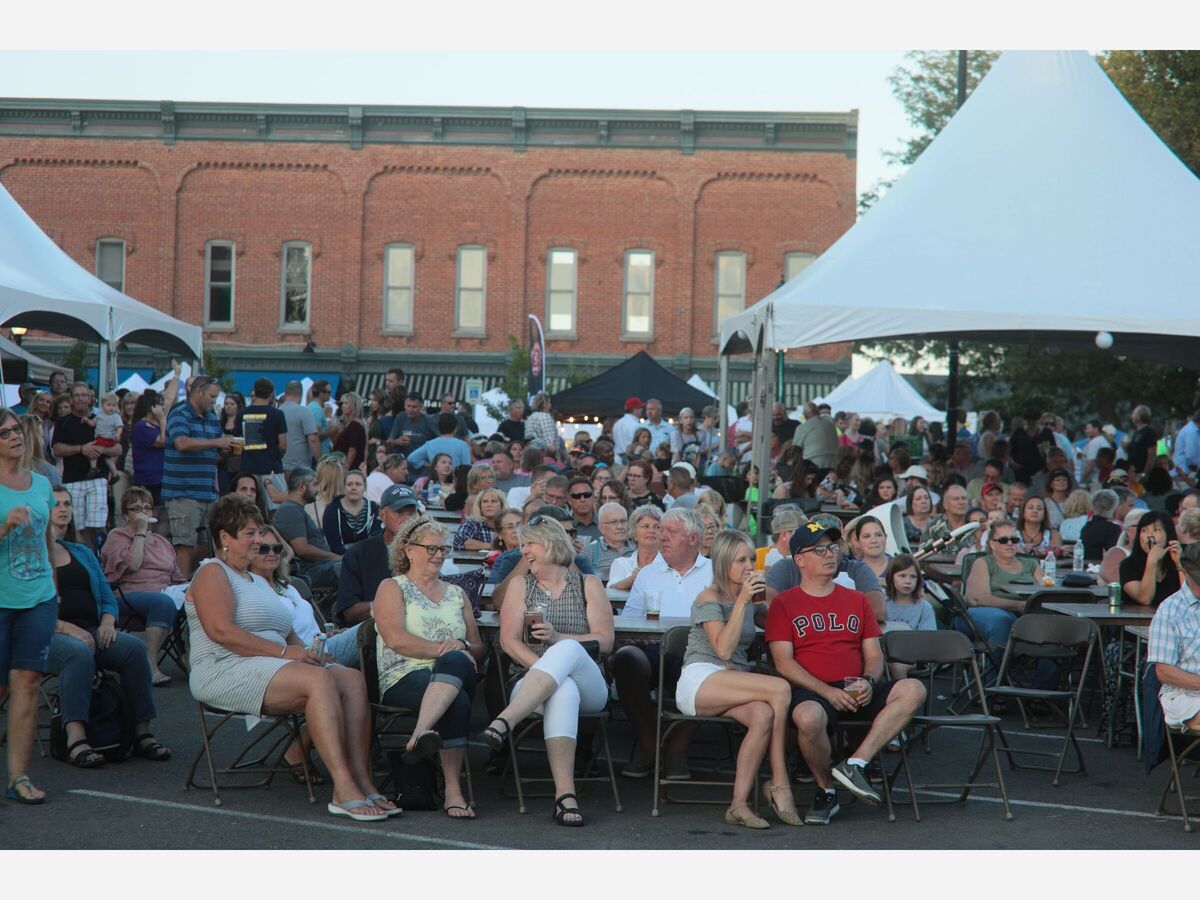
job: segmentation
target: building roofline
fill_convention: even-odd
[[[343,143],[357,149],[369,144],[510,146],[516,153],[531,147],[585,147],[625,149],[672,149],[685,154],[710,150],[833,152],[856,156],[859,111],[819,112],[662,110],[255,103],[43,98],[0,98],[0,137],[23,137],[155,139],[171,145],[180,140]]]

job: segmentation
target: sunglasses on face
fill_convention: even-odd
[[[284,548],[282,543],[275,543],[273,544],[260,544],[257,552],[259,556],[278,555],[282,554]]]
[[[993,542],[999,544],[1009,544],[1016,545],[1021,543],[1021,539],[1016,536],[1010,536],[1008,537],[992,538]]]
[[[570,494],[570,498],[579,500],[584,499],[588,499],[593,497],[593,492],[587,492],[585,493],[574,493]]]

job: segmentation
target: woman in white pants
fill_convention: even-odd
[[[601,711],[608,701],[608,689],[599,665],[580,643],[595,640],[601,653],[611,652],[615,638],[611,608],[603,586],[596,576],[583,576],[573,565],[575,550],[564,528],[553,517],[535,516],[520,532],[521,550],[530,570],[522,580],[509,583],[500,614],[500,637],[502,649],[525,674],[513,688],[509,704],[482,734],[482,739],[497,750],[502,748],[510,731],[532,713],[541,711],[548,758],[555,787],[555,822],[572,828],[585,824],[574,791],[574,761],[579,713]],[[532,623],[526,628],[527,613]]]

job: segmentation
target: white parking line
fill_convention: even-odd
[[[1078,812],[1169,821],[1169,817],[1164,817],[1148,812],[1107,808],[1098,808],[1040,801],[1018,800],[1010,797],[1008,805],[1048,809],[1070,812]],[[939,798],[958,799],[959,793],[924,790],[919,789],[916,794]],[[974,801],[997,804],[1002,802],[999,797],[990,797],[976,796],[974,793],[968,797],[968,801]],[[895,788],[893,794],[908,794],[907,788]]]
[[[92,790],[74,789],[67,792],[75,795],[133,803],[178,811],[198,813],[290,826],[298,826],[308,829],[317,828],[332,831],[440,846],[457,849],[480,850],[506,850],[511,848],[501,846],[440,838],[394,831],[381,824],[361,827],[254,813],[181,803]]]
[[[1025,736],[1033,738],[1050,739],[1062,741],[1065,733],[1046,733],[1027,730],[1022,727],[1006,729],[1005,733],[1007,737],[1020,736]],[[1090,743],[1103,744],[1107,741],[1102,738],[1080,736],[1077,729],[1074,737],[1081,743]],[[971,731],[978,733],[979,729],[975,727],[965,726],[948,726],[940,727],[938,730]]]

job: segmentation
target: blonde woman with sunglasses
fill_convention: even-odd
[[[1024,611],[1025,601],[1009,589],[1013,582],[1040,583],[1043,571],[1035,558],[1018,556],[1021,540],[1016,524],[1010,520],[1004,519],[992,524],[988,533],[986,554],[973,562],[966,583],[966,598],[971,606],[968,613],[985,638],[994,646],[1003,647],[1007,642],[1015,618]]]

